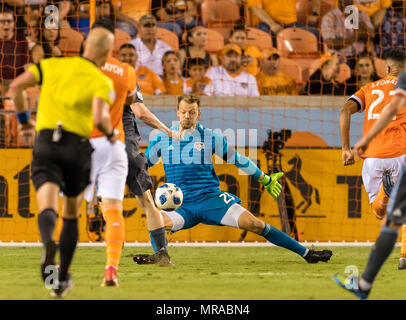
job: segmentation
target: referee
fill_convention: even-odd
[[[14,103],[22,130],[26,132],[34,128],[37,133],[34,144],[31,168],[31,177],[36,190],[39,213],[38,223],[43,245],[41,268],[43,280],[48,283],[47,274],[51,272],[47,266],[55,265],[54,259],[57,248],[52,238],[57,217],[58,201],[60,190],[64,195],[63,228],[59,239],[60,261],[58,280],[53,283],[52,297],[63,297],[74,285],[68,270],[72,260],[78,238],[78,218],[84,190],[90,181],[91,154],[93,150],[88,140],[94,125],[113,143],[117,140],[118,136],[111,123],[108,107],[114,103],[115,95],[112,81],[99,70],[100,66],[104,65],[113,50],[114,36],[110,31],[99,28],[91,31],[87,39],[82,57],[49,58],[41,60],[39,64],[31,66],[28,70],[13,81],[10,87],[10,93]],[[37,84],[42,85],[36,121],[32,120],[24,105],[23,90]]]

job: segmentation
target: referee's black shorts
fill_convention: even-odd
[[[132,193],[139,196],[143,195],[148,190],[152,189],[152,181],[148,171],[148,166],[147,159],[144,153],[140,152],[140,142],[141,138],[135,121],[135,116],[129,106],[125,104],[123,112],[123,126],[125,134],[125,140],[126,150],[128,157],[128,166],[127,184]]]
[[[52,142],[52,138],[53,130],[41,130],[37,135],[34,142],[33,157],[31,168],[31,176],[35,189],[38,190],[45,182],[50,182],[58,184],[66,197],[76,197],[90,184],[91,155],[93,149],[88,139],[67,131],[62,130],[62,136],[59,142]]]
[[[391,193],[390,197],[390,201],[388,205],[387,212],[387,219],[397,225],[401,225],[406,223],[406,162],[403,163],[401,172],[395,185]]]

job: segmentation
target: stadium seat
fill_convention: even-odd
[[[217,27],[232,27],[235,21],[237,21],[240,17],[240,10],[238,5],[234,2],[230,0],[204,0],[201,5],[201,9],[202,21],[208,28]]]
[[[113,55],[115,56],[118,52],[120,48],[123,44],[128,43],[131,41],[131,37],[129,34],[122,30],[116,28],[115,31],[115,39],[114,50]]]
[[[84,37],[83,36],[80,32],[76,31],[71,28],[61,28],[60,31],[60,38],[59,45],[58,45],[61,50],[63,55],[66,56],[74,56],[79,54],[80,52],[81,45],[83,41]]]
[[[303,29],[293,27],[295,28],[287,28],[281,31],[277,35],[277,47],[282,57],[304,59],[312,59],[320,57],[320,53],[318,50],[318,42],[316,36],[310,32]]]
[[[259,50],[270,49],[272,48],[272,40],[271,36],[267,33],[259,29],[250,27],[246,29],[248,31],[246,44],[254,46],[258,48]]]
[[[158,26],[157,31],[157,38],[164,42],[170,46],[172,47],[173,51],[178,52],[179,50],[179,40],[175,33],[163,28],[159,28]]]
[[[214,30],[208,29],[207,30],[207,35],[208,39],[206,47],[206,50],[210,53],[215,53],[223,49],[224,45],[224,37],[218,32]]]
[[[297,17],[298,21],[299,22],[307,24],[307,18],[312,12],[312,0],[298,0],[296,4]],[[324,15],[335,7],[335,0],[321,0],[320,3],[320,7],[319,24],[321,20],[321,19]]]
[[[383,59],[375,58],[374,57],[374,62],[377,74],[380,78],[383,78],[385,75],[385,61]]]
[[[303,71],[301,67],[293,60],[285,58],[280,58],[279,70],[280,72],[288,74],[290,76],[295,80],[298,85],[300,85],[304,83],[303,78]]]

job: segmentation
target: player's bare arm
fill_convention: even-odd
[[[351,115],[357,112],[357,104],[351,100],[347,100],[343,106],[340,111],[339,121],[341,141],[342,145],[342,159],[344,166],[351,165],[355,163],[354,159],[354,155],[351,150],[350,139],[350,131]]]
[[[24,100],[23,91],[27,88],[34,86],[37,82],[36,78],[30,71],[26,71],[14,80],[11,84],[9,89],[9,93],[14,103],[15,108],[17,112],[17,116],[20,123],[21,123],[22,129],[24,131],[34,128],[35,124],[34,120],[30,119],[29,112],[25,107]]]
[[[367,149],[369,144],[373,138],[377,135],[384,129],[385,129],[392,119],[405,104],[406,102],[406,97],[402,95],[396,95],[392,100],[390,104],[385,111],[381,114],[380,118],[379,118],[368,132],[360,141],[355,144],[354,148],[354,152],[360,157]]]
[[[108,104],[101,98],[95,97],[93,100],[94,126],[100,131],[106,135],[110,142],[114,143],[118,138],[118,131],[112,127]]]

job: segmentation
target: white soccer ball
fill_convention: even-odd
[[[181,189],[174,184],[170,183],[165,183],[159,187],[158,187],[155,193],[155,202],[157,207],[162,210],[169,211],[177,210],[181,206],[183,202],[183,193]]]

